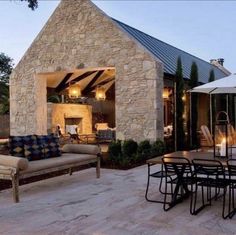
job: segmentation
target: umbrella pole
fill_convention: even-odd
[[[175,151],[177,151],[177,119],[176,106],[177,108],[176,101],[176,97],[177,99],[176,94],[176,81],[174,84],[174,101],[175,99],[174,106],[174,115],[175,113],[174,117],[175,121],[174,119],[175,125],[174,131],[175,141]]]
[[[213,116],[212,111],[212,96],[210,93],[210,130],[212,135],[212,128],[213,130],[212,125],[212,114]]]
[[[227,93],[226,98],[226,111],[228,115],[229,113],[229,109],[228,105],[229,97]]]
[[[189,119],[190,121],[189,126],[190,124],[189,128],[190,132],[189,131],[190,135],[190,147],[192,147],[192,96],[190,92],[190,118]]]

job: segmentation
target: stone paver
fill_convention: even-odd
[[[198,216],[191,216],[189,213],[189,201],[186,201],[167,212],[164,212],[161,204],[150,203],[145,201],[144,197],[146,182],[146,166],[142,166],[131,170],[125,171],[102,169],[102,174],[100,179],[95,179],[95,169],[89,169],[74,173],[72,176],[66,175],[26,185],[20,187],[21,202],[17,204],[12,203],[11,190],[7,190],[0,193],[0,234],[3,235],[32,235],[73,234],[90,235],[124,235],[137,234],[150,235],[154,234],[159,235],[167,235],[171,234],[178,235],[195,235],[236,234],[236,217],[231,220],[223,220],[221,217],[221,202],[214,203],[214,205],[204,210]]]

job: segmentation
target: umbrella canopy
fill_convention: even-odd
[[[231,75],[215,81],[199,86],[195,87],[188,92],[191,92],[201,93],[212,94],[230,94],[235,93],[236,95],[236,74],[231,74]]]

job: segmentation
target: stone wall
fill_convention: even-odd
[[[82,120],[81,131],[80,129],[79,133],[84,134],[91,134],[92,132],[92,108],[90,105],[70,104],[58,104],[48,103],[47,105],[48,125],[47,123],[48,132],[53,131],[51,132],[55,132],[57,124],[58,125],[59,124],[61,128],[63,135],[65,132],[65,118],[81,118]]]
[[[44,80],[37,78],[36,74],[40,72],[53,72],[58,67],[69,70],[75,68],[78,64],[82,63],[87,67],[102,67],[111,66],[116,68],[116,88],[115,92],[116,112],[116,120],[117,136],[121,138],[132,138],[138,141],[145,139],[149,139],[154,140],[158,137],[163,138],[163,108],[162,99],[163,77],[162,63],[155,58],[125,32],[113,21],[92,3],[88,0],[62,0],[58,7],[17,66],[11,77],[11,134],[45,134],[47,130],[47,122],[46,89]]]

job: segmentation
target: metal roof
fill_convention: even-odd
[[[196,62],[198,67],[198,71],[199,81],[203,83],[207,83],[208,81],[210,70],[213,69],[215,74],[215,78],[218,79],[227,76],[224,72],[215,66],[201,59],[186,52],[168,44],[153,37],[132,27],[121,22],[115,19],[111,19],[114,21],[140,43],[158,59],[163,62],[164,66],[164,73],[175,75],[177,62],[177,59],[180,55],[182,62],[183,72],[183,76],[185,79],[189,79],[190,75],[191,68],[192,62]]]

